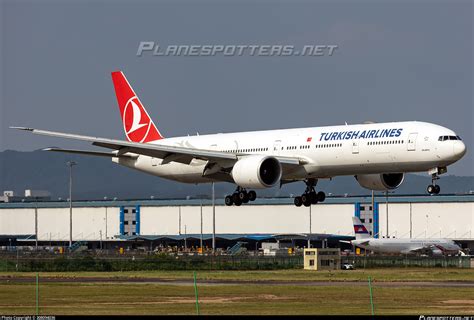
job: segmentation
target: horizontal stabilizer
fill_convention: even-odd
[[[339,240],[339,242],[343,243],[352,244],[352,241],[344,240]]]

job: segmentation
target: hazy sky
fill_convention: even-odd
[[[0,80],[0,149],[31,150],[49,146],[89,148],[88,144],[32,135],[7,129],[10,124],[123,139],[122,126],[110,77],[110,71],[123,70],[163,134],[169,136],[250,130],[314,126],[350,123],[416,120],[432,122],[451,128],[463,137],[468,147],[468,155],[448,171],[460,175],[474,175],[473,155],[473,37],[472,26],[473,4],[469,1],[160,1],[1,1]],[[139,41],[155,41],[162,45],[209,44],[262,45],[339,45],[333,56],[313,57],[223,57],[170,57],[136,56]]]

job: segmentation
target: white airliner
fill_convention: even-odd
[[[350,241],[353,245],[364,249],[370,251],[382,253],[389,253],[408,254],[421,253],[425,252],[437,255],[442,254],[457,254],[462,252],[460,247],[454,241],[447,239],[410,239],[382,238],[371,238],[368,231],[359,218],[353,216],[353,223],[356,240]]]
[[[385,190],[398,188],[404,180],[404,173],[427,171],[432,175],[432,183],[426,190],[431,194],[440,193],[440,187],[435,183],[439,174],[447,172],[447,166],[461,159],[467,151],[460,137],[450,129],[434,124],[413,121],[317,127],[218,134],[164,138],[157,128],[138,97],[121,71],[111,73],[127,141],[48,131],[22,127],[11,127],[38,134],[90,142],[94,145],[113,150],[105,152],[50,148],[43,150],[110,157],[115,163],[168,179],[189,183],[231,182],[237,185],[236,191],[225,198],[226,205],[240,205],[256,199],[256,193],[252,189],[266,188],[303,180],[306,184],[306,191],[300,196],[294,197],[295,206],[308,206],[325,200],[325,193],[314,189],[318,180],[347,175],[355,176],[360,185],[371,190]]]

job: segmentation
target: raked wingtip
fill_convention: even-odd
[[[31,131],[35,130],[33,128],[23,127],[13,126],[8,127],[11,129],[14,129],[27,131]]]

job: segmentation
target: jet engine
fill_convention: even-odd
[[[251,155],[239,159],[234,165],[231,174],[233,179],[238,186],[245,188],[268,188],[274,186],[280,179],[282,175],[282,170],[280,162],[276,158],[269,156],[255,155]]]
[[[404,179],[404,173],[389,173],[387,174],[374,174],[356,175],[355,177],[359,184],[363,187],[370,190],[384,191],[398,188],[402,183]]]

